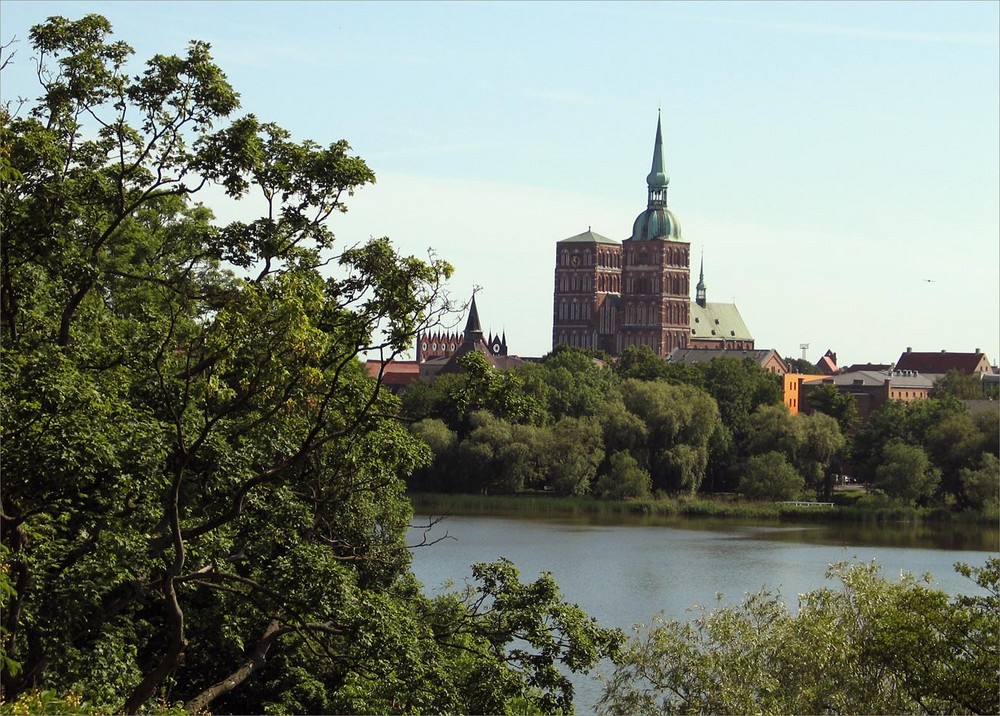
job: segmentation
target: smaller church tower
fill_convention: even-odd
[[[585,232],[557,242],[553,314],[553,347],[563,344],[578,348],[604,351],[615,356],[618,352],[618,322],[622,248],[619,242],[594,232],[590,227]]]
[[[705,308],[707,303],[706,286],[704,280],[704,253],[702,250],[699,279],[696,289],[696,304],[702,308]]]

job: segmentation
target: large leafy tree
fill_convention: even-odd
[[[7,700],[38,687],[81,694],[102,711],[138,712],[160,699],[183,700],[191,710],[265,711],[472,711],[517,703],[564,707],[572,691],[546,667],[560,658],[581,669],[613,645],[613,637],[577,615],[558,621],[561,607],[547,584],[547,608],[502,596],[521,587],[509,569],[483,570],[482,596],[494,608],[484,617],[470,600],[450,607],[425,600],[409,572],[405,536],[410,516],[401,478],[429,460],[428,450],[397,423],[398,402],[367,376],[357,357],[370,350],[392,358],[447,307],[440,287],[451,271],[447,263],[398,255],[386,238],[339,250],[327,221],[373,174],[345,143],[294,142],[284,129],[249,116],[229,121],[239,99],[203,43],[193,42],[184,56],[154,56],[138,75],[129,75],[131,48],[112,38],[108,20],[92,14],[76,22],[57,17],[31,30],[43,95],[33,106],[0,109],[3,168],[0,279],[3,587],[2,685]],[[190,200],[210,180],[237,199],[257,195],[262,218],[217,228],[209,211]],[[465,686],[479,669],[498,675],[477,702]],[[513,660],[509,642],[519,638],[539,648]]]

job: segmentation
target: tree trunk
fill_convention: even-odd
[[[185,704],[185,709],[192,713],[200,713],[205,712],[214,700],[230,692],[240,685],[266,662],[267,651],[277,638],[289,630],[280,628],[280,620],[276,617],[271,620],[260,639],[247,659],[239,668],[220,682],[206,689]]]

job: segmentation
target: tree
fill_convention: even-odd
[[[933,493],[940,479],[940,471],[932,465],[926,453],[922,448],[899,441],[893,441],[886,446],[882,461],[876,469],[874,485],[891,497],[910,505],[929,498]]]
[[[831,463],[845,450],[846,442],[835,419],[823,413],[791,415],[785,405],[767,405],[759,408],[752,416],[750,422],[749,450],[756,455],[778,450],[802,477],[810,488],[823,491],[828,498],[832,492]]]
[[[857,408],[854,397],[849,394],[840,392],[834,384],[824,383],[810,391],[807,398],[808,404],[812,411],[817,411],[825,414],[837,420],[841,432],[845,435],[851,434],[857,425],[859,420]]]
[[[541,363],[524,365],[518,370],[527,384],[536,379],[544,385],[548,412],[553,418],[594,416],[600,414],[603,407],[613,396],[617,381],[615,374],[586,352],[561,344],[543,359]]]
[[[823,588],[800,596],[798,613],[792,613],[778,594],[765,591],[747,597],[741,605],[702,612],[692,623],[657,619],[649,629],[640,628],[615,660],[615,672],[607,684],[599,707],[602,713],[658,714],[681,713],[843,713],[848,714],[995,713],[1000,705],[1000,689],[996,680],[997,641],[1000,636],[1000,560],[991,557],[983,568],[956,567],[987,594],[952,598],[905,574],[897,583],[884,578],[876,564],[833,565],[828,575],[840,581],[840,589]]]
[[[976,467],[962,469],[959,475],[960,485],[967,503],[974,508],[982,510],[990,510],[996,515],[1000,498],[1000,463],[995,456],[990,453],[983,453],[979,463]]]
[[[750,431],[750,417],[760,406],[781,404],[781,392],[779,380],[751,359],[741,359],[723,356],[700,368],[704,371],[706,391],[716,400],[722,421],[733,438],[732,448],[736,455],[743,456],[748,454],[746,446]]]
[[[670,363],[662,357],[655,354],[649,346],[628,346],[622,353],[614,367],[617,374],[623,379],[636,379],[646,381],[660,380],[674,385],[685,384],[704,388],[704,374],[697,367],[683,363]]]
[[[594,418],[583,418],[563,417],[549,431],[551,438],[547,447],[547,473],[548,485],[557,493],[567,495],[583,495],[589,493],[591,484],[605,455],[600,423]]]
[[[793,373],[811,375],[815,375],[819,373],[817,366],[813,363],[803,358],[794,358],[786,356],[784,359]]]
[[[949,395],[962,400],[981,400],[987,397],[987,388],[980,374],[964,374],[954,369],[949,371],[935,381],[934,386],[935,392],[939,395]]]
[[[651,492],[651,480],[649,474],[639,466],[638,462],[627,451],[619,451],[609,456],[607,468],[598,478],[594,486],[594,495],[606,499],[639,499],[649,497]]]
[[[719,410],[714,401],[704,391],[689,385],[672,385],[658,381],[648,382],[629,378],[621,384],[622,399],[626,409],[644,422],[648,432],[646,453],[649,457],[648,468],[656,488],[674,491],[696,492],[704,478],[708,457],[708,443],[719,422]]]
[[[847,445],[847,441],[835,419],[823,413],[816,413],[811,415],[797,416],[802,426],[802,445],[797,466],[811,487],[821,490],[826,499],[831,499],[833,490],[833,474],[831,467],[836,459],[842,455]]]
[[[192,43],[185,56],[155,56],[134,78],[127,71],[130,47],[112,39],[108,20],[92,14],[76,22],[55,17],[31,31],[43,95],[25,118],[2,110],[0,153],[9,164],[0,193],[4,240],[0,248],[0,400],[2,404],[2,627],[3,698],[12,701],[36,688],[79,693],[100,711],[136,713],[167,693],[191,710],[243,713],[357,710],[470,711],[486,704],[462,693],[478,671],[496,678],[485,690],[499,711],[525,706],[565,708],[571,694],[549,669],[558,660],[583,669],[612,644],[609,634],[584,625],[560,603],[550,583],[524,591],[509,568],[483,572],[486,612],[477,601],[438,612],[412,579],[405,539],[411,514],[402,478],[429,461],[431,452],[396,420],[400,403],[367,376],[358,356],[369,350],[393,358],[447,308],[441,286],[452,270],[445,262],[398,255],[386,238],[340,249],[327,223],[351,193],[374,179],[370,169],[341,141],[323,147],[250,116],[228,121],[239,99],[202,43]],[[208,180],[220,183],[235,199],[256,192],[265,211],[260,220],[217,227],[209,211],[189,201]],[[451,633],[467,634],[468,644],[448,639]]]
[[[771,451],[748,459],[740,485],[740,491],[751,499],[775,501],[784,500],[795,500],[800,497],[806,482],[781,452]]]

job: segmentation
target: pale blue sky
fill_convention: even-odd
[[[357,194],[332,228],[345,243],[388,234],[406,252],[422,254],[430,247],[457,266],[451,293],[465,299],[475,284],[484,329],[505,330],[513,353],[538,356],[550,350],[555,242],[588,229],[623,240],[644,203],[658,107],[662,107],[670,188],[669,201],[697,258],[704,249],[709,300],[735,300],[758,344],[797,357],[804,342],[813,361],[831,347],[843,362],[893,362],[903,350],[983,350],[996,362],[1000,351],[1000,2],[735,3],[49,2],[2,1],[0,11],[2,39],[19,38],[17,63],[2,76],[2,98],[33,93],[27,28],[50,15],[104,14],[143,60],[155,53],[181,53],[188,39],[204,39],[243,99],[243,109],[323,144],[345,138],[376,172],[379,183]],[[220,217],[235,210],[218,203]]]

